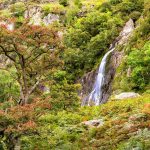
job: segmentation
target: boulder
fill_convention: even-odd
[[[115,99],[122,99],[131,98],[135,98],[141,96],[137,93],[133,92],[125,92],[123,93],[118,94],[120,95],[115,95]]]
[[[49,14],[43,18],[43,22],[47,27],[50,23],[51,24],[56,21],[59,21],[59,15],[55,14],[50,14],[52,13]]]
[[[51,24],[56,21],[60,22],[59,21],[60,17],[59,15],[50,13],[46,16],[44,16],[44,12],[43,12],[41,7],[39,6],[34,6],[29,8],[27,8],[29,9],[25,11],[24,17],[30,19],[30,24],[37,25],[41,25],[43,24],[47,26]]]
[[[99,119],[95,120],[91,120],[82,122],[83,125],[90,127],[96,127],[97,128],[103,125],[104,123],[102,119]]]
[[[38,6],[33,6],[35,7],[27,8],[29,9],[25,11],[24,17],[26,18],[30,18],[30,24],[39,25],[41,25],[42,21],[42,8]]]

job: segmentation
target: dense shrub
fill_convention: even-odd
[[[101,6],[100,4],[100,8],[99,8],[101,12],[104,12],[111,11],[112,7],[111,9],[111,4],[108,2],[104,2],[104,4],[103,2]]]
[[[17,16],[18,18],[18,16],[22,16],[24,12],[26,9],[26,7],[24,3],[22,2],[18,2],[10,6],[10,8],[11,12],[15,15],[13,16]]]
[[[77,17],[78,11],[79,13],[79,8],[75,6],[74,7],[72,6],[73,7],[69,9],[66,13],[65,20],[65,24],[67,25],[71,25],[73,22],[74,24],[74,22]]]
[[[99,58],[103,55],[105,51],[107,51],[110,44],[115,38],[118,34],[118,28],[119,26],[120,28],[123,23],[119,16],[113,16],[110,12],[106,13],[101,13],[97,11],[93,11],[95,12],[88,13],[86,17],[78,19],[77,20],[75,24],[69,29],[68,30],[65,36],[65,44],[67,48],[64,54],[64,59],[66,66],[66,70],[70,73],[76,78],[78,73],[79,77],[83,74],[83,72],[91,69]]]
[[[136,21],[140,18],[141,14],[139,11],[134,11],[130,14],[130,18],[131,18],[135,21]]]
[[[17,101],[19,97],[19,84],[15,81],[14,77],[16,76],[16,71],[14,69],[10,69],[8,70],[0,70],[0,88],[1,86],[0,91],[0,102],[3,102],[10,99],[15,99]]]
[[[148,127],[149,127],[149,120],[150,118],[149,111],[144,111],[145,107],[149,109],[149,95],[145,95],[135,99],[128,99],[121,101],[113,101],[103,105],[99,107],[85,107],[79,108],[76,112],[60,111],[58,113],[54,112],[48,112],[42,115],[37,119],[37,123],[38,127],[35,133],[30,132],[30,135],[26,135],[21,136],[21,145],[23,150],[29,149],[34,150],[35,148],[42,149],[65,149],[69,150],[70,149],[74,150],[87,149],[91,148],[94,149],[108,149],[127,150],[135,148],[141,148],[141,150],[148,150],[150,145],[149,144],[149,139],[150,135]],[[100,118],[104,120],[103,125],[99,127],[88,127],[82,124],[82,122],[93,119],[100,119]]]
[[[113,4],[117,4],[122,2],[124,0],[110,0],[110,3]]]
[[[75,5],[77,5],[80,9],[82,5],[81,0],[74,0]]]
[[[59,3],[64,6],[68,6],[69,5],[69,1],[67,0],[59,0]]]
[[[52,5],[54,4],[42,4],[41,6],[43,11],[45,15],[48,15],[49,13],[60,14],[64,12],[64,7],[62,5],[58,4]]]
[[[79,98],[77,93],[78,89],[79,91],[80,85],[76,84],[72,84],[66,83],[68,82],[64,79],[63,81],[54,85],[51,87],[51,91],[50,95],[52,99],[51,98],[51,102],[53,109],[58,110],[69,110],[77,108],[79,105]]]
[[[9,9],[3,9],[5,10],[1,10],[0,13],[0,17],[4,17],[8,18],[11,17],[11,13]]]
[[[132,70],[130,79],[134,84],[133,83],[133,88],[138,89],[138,90],[141,89],[141,90],[145,88],[146,86],[150,86],[150,77],[149,79],[150,75],[150,44],[148,41],[142,49],[132,49],[132,50],[128,57],[127,62],[128,66],[130,66]]]

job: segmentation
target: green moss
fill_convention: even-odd
[[[41,6],[43,11],[45,15],[48,15],[50,13],[59,14],[64,13],[65,10],[63,6],[57,3],[53,4],[49,3],[44,4],[40,5]]]

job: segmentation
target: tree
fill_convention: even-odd
[[[150,75],[150,42],[147,42],[142,49],[135,49],[137,48],[132,49],[132,50],[129,55],[127,59],[127,64],[129,68],[130,66],[132,71],[130,76],[130,78],[129,76],[130,82],[132,82],[132,87],[133,89],[142,90],[147,88],[145,87],[149,88],[150,84],[150,77],[149,79]]]
[[[35,90],[39,83],[45,80],[48,73],[50,75],[59,64],[60,60],[58,56],[58,42],[59,40],[58,35],[56,29],[49,28],[40,26],[32,26],[30,25],[26,22],[16,29],[12,31],[7,30],[7,29],[4,25],[0,30],[0,53],[5,55],[9,59],[11,60],[11,64],[16,67],[15,68],[17,73],[17,77],[16,79],[20,86],[20,104],[23,105],[29,103],[29,99],[31,95]]]

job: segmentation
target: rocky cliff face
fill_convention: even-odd
[[[59,21],[59,15],[50,13],[46,16],[45,17],[43,11],[42,13],[42,8],[38,6],[34,6],[30,8],[27,9],[29,10],[26,10],[24,16],[25,18],[29,18],[30,20],[30,24],[39,25],[43,24],[47,26],[50,24],[51,24],[56,21]]]
[[[126,44],[134,29],[134,23],[132,19],[130,19],[126,24],[119,36],[118,36],[114,42],[111,46],[112,46],[116,47],[114,52],[113,52],[111,57],[108,62],[105,75],[105,80],[102,93],[103,93],[102,100],[104,102],[106,102],[108,99],[112,91],[111,86],[112,88],[112,82],[114,78],[115,74],[115,72],[117,68],[120,64],[124,55],[124,50],[120,51],[117,50],[117,46],[124,46]],[[95,71],[93,71],[86,74],[81,80],[82,89],[80,93],[81,98],[84,100],[89,93],[91,92],[94,82],[95,78],[96,78],[98,69]]]
[[[30,7],[26,10],[24,14],[24,18],[25,18],[30,20],[29,24],[36,25],[43,25],[47,26],[55,22],[55,21],[59,22],[59,16],[58,14],[54,14],[50,13],[46,16],[44,16],[44,12],[43,12],[41,7],[39,6],[34,6]],[[7,29],[11,31],[15,29],[15,24],[13,22],[6,20],[8,21],[0,20],[0,25],[2,25],[6,26]],[[6,56],[5,58],[3,55],[0,55],[0,67],[4,68],[5,67],[9,64],[12,62],[8,60]],[[13,1],[13,0],[6,3],[0,3],[0,8],[2,7],[3,9],[6,5],[6,7],[10,4],[17,2],[20,2],[16,0]],[[60,31],[59,30],[58,35],[62,40],[63,36],[63,33],[64,32]],[[55,0],[54,1],[50,0],[48,1],[50,2],[54,2]],[[24,0],[22,0],[22,2],[27,2]]]

